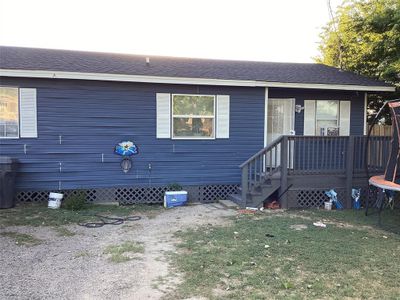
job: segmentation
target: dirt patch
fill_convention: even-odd
[[[75,233],[72,235],[62,235],[50,227],[30,227],[22,226],[5,228],[0,231],[11,231],[30,235],[42,241],[40,245],[30,247],[18,246],[12,238],[0,235],[1,250],[0,255],[0,294],[7,299],[159,299],[180,281],[179,277],[170,276],[171,271],[166,254],[171,251],[176,251],[174,244],[177,242],[173,235],[176,231],[207,224],[220,225],[230,222],[227,217],[237,214],[234,210],[226,209],[217,204],[206,204],[170,209],[150,218],[144,215],[141,220],[120,226],[107,226],[100,228],[90,229],[74,225],[64,226],[65,230]],[[109,261],[108,256],[103,253],[110,246],[120,245],[127,242],[142,244],[144,253],[140,253],[140,259],[133,259],[117,264]],[[164,279],[160,284],[159,277]]]

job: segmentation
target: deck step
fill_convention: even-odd
[[[241,195],[239,194],[231,194],[228,196],[228,200],[230,200],[239,205],[239,206],[243,206],[244,202],[242,199]]]
[[[262,203],[275,192],[280,188],[280,183],[278,182],[273,182],[270,184],[264,184],[258,188],[248,192],[246,198],[247,199],[242,199],[241,193],[242,189],[238,187],[238,193],[229,195],[228,199],[236,203],[240,206],[243,207],[248,206],[257,207],[262,206]]]

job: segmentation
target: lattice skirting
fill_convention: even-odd
[[[64,193],[65,197],[83,191],[86,193],[86,198],[87,202],[97,203],[106,202],[118,202],[121,204],[156,203],[162,203],[163,201],[164,192],[167,190],[167,186],[155,186],[151,187],[124,187],[112,188],[94,189],[72,190],[54,191]],[[236,193],[239,186],[238,184],[223,184],[219,185],[211,185],[189,186],[185,186],[184,190],[188,191],[188,195],[189,201],[208,203],[209,202],[213,202],[220,199],[226,199],[231,194]],[[48,201],[48,196],[50,191],[20,191],[15,195],[18,202],[33,202]]]
[[[362,207],[366,207],[367,201],[368,201],[369,208],[375,204],[377,197],[377,188],[373,186],[369,186],[370,192],[368,195],[368,190],[366,187],[362,188],[361,189],[360,201]]]
[[[288,199],[289,207],[296,208],[320,207],[324,206],[324,202],[330,200],[325,194],[326,189],[314,188],[316,189],[310,189],[288,190]],[[338,193],[337,198],[343,202],[345,193],[345,189],[337,188],[333,189]]]
[[[319,207],[324,207],[324,202],[330,200],[324,193],[329,189],[325,188],[315,188],[313,189],[296,189],[288,191],[288,202],[290,208],[296,208]],[[360,199],[362,208],[366,206],[366,202],[368,201],[370,207],[375,204],[376,198],[377,189],[372,186],[368,187],[370,188],[369,199],[368,196],[368,191],[366,186],[361,187],[361,192]],[[344,205],[345,197],[345,188],[333,188],[338,194],[338,198]]]

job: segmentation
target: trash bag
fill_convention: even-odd
[[[353,208],[359,210],[361,207],[360,197],[361,189],[359,188],[360,189],[353,188],[352,191],[353,204]]]
[[[331,189],[331,190],[325,192],[325,195],[329,197],[330,201],[335,205],[336,209],[343,209],[344,207],[342,203],[337,198],[337,192],[336,194],[335,190]]]

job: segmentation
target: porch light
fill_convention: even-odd
[[[303,107],[300,105],[295,105],[295,112],[297,113],[301,113],[302,110],[304,110],[304,105]]]

